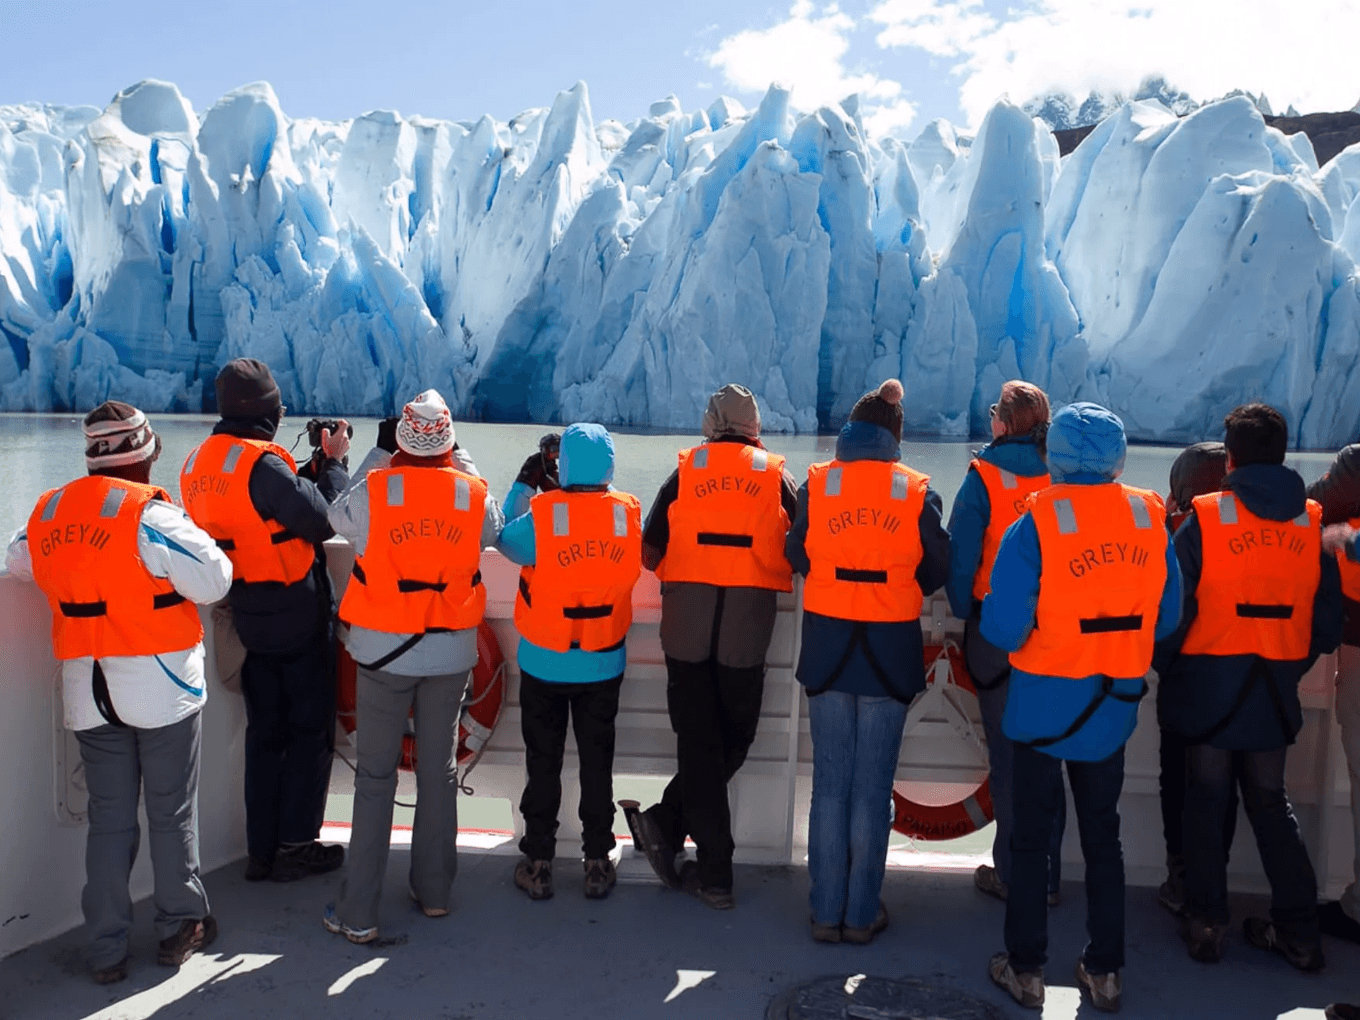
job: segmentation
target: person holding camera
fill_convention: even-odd
[[[417,800],[409,876],[411,894],[428,917],[447,916],[457,864],[457,769],[454,761],[462,699],[478,657],[477,636],[487,601],[480,570],[481,551],[498,539],[504,518],[469,456],[455,444],[451,414],[440,394],[431,388],[407,403],[400,418],[387,419],[380,425],[378,446],[364,459],[351,486],[331,507],[330,520],[338,534],[354,546],[356,560],[340,609],[346,647],[357,664],[357,762],[350,856],[338,901],[325,911],[325,928],[359,944],[377,938],[377,913],[387,861],[398,768],[409,713],[415,712]]]
[[[268,366],[254,359],[237,359],[224,366],[215,380],[220,419],[211,436],[188,455],[180,476],[181,496],[191,519],[214,538],[233,563],[234,578],[229,597],[234,623],[247,653],[240,678],[247,712],[245,792],[248,854],[246,880],[288,882],[337,869],[344,861],[344,848],[317,843],[323,818],[333,749],[335,693],[332,641],[332,593],[320,544],[335,534],[328,520],[328,505],[349,483],[342,463],[349,446],[348,423],[320,431],[321,461],[317,484],[298,476],[293,457],[273,440],[285,410]]]

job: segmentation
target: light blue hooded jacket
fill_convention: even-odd
[[[980,625],[983,636],[996,647],[1012,653],[1022,647],[1034,625],[1043,565],[1037,530],[1029,513],[1006,530],[993,570],[991,592],[983,602]],[[1078,679],[1031,674],[1013,668],[1002,730],[1013,741],[1026,743],[1063,734],[1100,693],[1108,678],[1111,694],[1134,699],[1143,689],[1144,677],[1107,678],[1101,674]],[[1114,482],[1123,467],[1127,447],[1122,422],[1116,415],[1095,403],[1076,403],[1063,408],[1053,418],[1047,438],[1047,464],[1054,484],[1096,485]],[[1137,725],[1137,702],[1107,696],[1084,726],[1070,737],[1039,749],[1056,758],[1083,761],[1102,761],[1123,746]],[[1174,548],[1168,539],[1166,553],[1167,578],[1160,603],[1155,636],[1163,639],[1175,629],[1181,613],[1182,577]]]
[[[622,645],[614,649],[594,652],[577,649],[560,652],[538,646],[521,636],[518,648],[518,660],[521,671],[541,680],[559,683],[588,683],[612,679],[623,674],[626,664],[626,648]],[[559,479],[563,489],[608,486],[614,477],[615,451],[611,435],[601,424],[577,423],[567,428],[562,436],[559,457]],[[517,481],[507,494],[503,509],[508,522],[502,531],[497,546],[506,557],[520,565],[531,566],[536,563],[535,532],[530,501],[534,492]]]

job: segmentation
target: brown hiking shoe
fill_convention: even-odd
[[[1222,960],[1223,946],[1227,932],[1227,924],[1215,924],[1197,916],[1186,915],[1182,917],[1180,930],[1191,958],[1203,963],[1218,963]]]
[[[91,973],[96,984],[105,985],[120,982],[127,978],[128,962],[126,955],[122,960],[108,967],[95,969]]]
[[[585,872],[584,893],[588,899],[601,899],[607,897],[617,882],[617,874],[614,864],[608,857],[593,859],[585,859],[583,863]]]
[[[986,894],[1003,901],[1007,900],[1008,890],[1006,884],[1002,882],[996,869],[988,865],[979,865],[974,872],[974,883],[977,889]]]
[[[1003,952],[995,955],[990,959],[988,971],[991,980],[1009,993],[1016,1002],[1023,1007],[1033,1009],[1040,1009],[1044,1006],[1045,989],[1042,971],[1022,972],[1016,971],[1010,961],[1008,953]]]
[[[1244,936],[1249,943],[1257,948],[1275,951],[1298,970],[1311,973],[1322,970],[1325,965],[1325,960],[1320,944],[1298,942],[1286,935],[1271,922],[1263,918],[1247,918],[1243,925]]]
[[[880,902],[876,915],[870,926],[863,928],[844,926],[841,933],[843,942],[861,945],[867,945],[880,933],[889,926],[889,917],[884,904]]]
[[[1086,970],[1084,962],[1079,961],[1076,970],[1076,979],[1079,987],[1086,990],[1094,1007],[1103,1012],[1118,1012],[1121,1005],[1122,984],[1119,972],[1115,971],[1104,974],[1093,975]]]
[[[679,875],[682,889],[699,899],[704,905],[716,910],[732,909],[736,904],[731,889],[702,885],[699,878],[697,862],[687,861],[680,870]]]
[[[545,900],[553,897],[552,874],[552,862],[548,860],[533,860],[525,857],[515,866],[514,877],[515,885],[522,889],[533,900]]]
[[[293,882],[314,875],[324,874],[339,869],[344,863],[345,851],[342,845],[328,845],[314,842],[292,846],[281,846],[275,856],[269,876],[272,881],[283,883]]]
[[[218,932],[216,920],[210,915],[200,921],[184,920],[176,934],[159,942],[158,963],[162,965],[176,967],[180,966],[191,956],[209,946],[216,938]]]

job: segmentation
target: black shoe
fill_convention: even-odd
[[[244,875],[245,880],[249,882],[258,882],[270,878],[273,863],[251,856],[248,860]]]
[[[216,938],[218,931],[215,919],[210,915],[199,921],[187,920],[181,923],[179,931],[169,938],[162,940],[159,944],[158,962],[162,965],[176,967],[181,966],[189,957],[210,945]]]
[[[1327,1020],[1360,1020],[1360,1005],[1354,1005],[1342,1003],[1336,1003],[1327,1006],[1324,1015]]]
[[[344,864],[345,852],[342,845],[325,845],[314,841],[310,843],[296,846],[281,846],[277,852],[269,876],[272,881],[283,883],[296,881],[309,876],[323,874],[336,870]]]
[[[1222,961],[1223,945],[1227,932],[1227,925],[1213,923],[1196,916],[1186,914],[1181,917],[1180,931],[1192,959],[1205,963],[1217,963]]]
[[[1318,917],[1322,934],[1332,937],[1360,944],[1360,924],[1347,915],[1338,901],[1331,901],[1320,905],[1318,909]]]
[[[619,804],[625,814],[635,846],[643,852],[651,868],[666,886],[672,889],[682,889],[682,880],[675,867],[676,852],[651,813],[652,809],[640,810],[640,803],[634,800],[621,800]]]
[[[731,888],[705,886],[700,882],[697,863],[688,860],[681,869],[679,876],[682,889],[699,899],[704,905],[717,910],[728,910],[736,906]]]
[[[1275,924],[1263,918],[1247,918],[1243,925],[1244,937],[1253,947],[1275,951],[1298,970],[1306,972],[1318,972],[1326,965],[1320,944],[1296,942],[1283,933]]]
[[[126,955],[122,960],[108,967],[92,970],[92,977],[96,984],[105,985],[120,982],[127,978],[128,959]]]

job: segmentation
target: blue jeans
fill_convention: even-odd
[[[830,691],[808,698],[814,765],[809,831],[810,904],[814,923],[867,929],[873,922],[879,908],[892,816],[891,793],[908,706],[890,697],[855,695]]]
[[[1014,821],[1013,790],[1013,744],[1002,732],[1002,721],[1009,684],[1003,680],[996,688],[977,692],[985,732],[990,768],[990,790],[994,808],[995,831],[993,845],[993,863],[999,878],[1007,886],[1011,880],[1011,855],[1010,844]],[[1062,845],[1066,821],[1066,800],[1063,790],[1062,774],[1060,769],[1053,777],[1058,795],[1058,806],[1050,839],[1048,857],[1048,892],[1056,892],[1060,890]]]
[[[1005,921],[1005,943],[1013,965],[1019,972],[1040,970],[1047,959],[1047,889],[1049,845],[1061,794],[1061,775],[1064,762],[1019,742],[1014,745],[1014,829],[1011,841],[1012,871]],[[1124,776],[1124,748],[1100,762],[1066,761],[1086,869],[1088,943],[1082,956],[1087,972],[1098,975],[1117,971],[1124,965],[1125,881],[1118,807]]]

